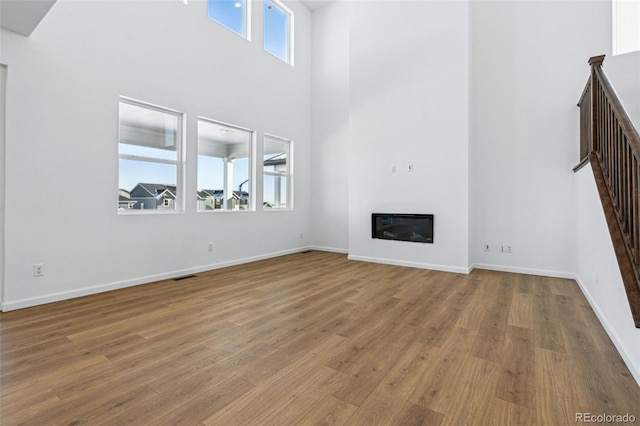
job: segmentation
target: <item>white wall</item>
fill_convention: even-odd
[[[635,328],[607,225],[591,167],[587,165],[575,175],[576,189],[576,221],[579,231],[577,235],[577,253],[578,257],[577,272],[579,284],[609,335],[621,354],[637,382],[640,383],[640,329]]]
[[[314,195],[318,201],[313,210],[323,232],[312,236],[319,246],[347,245],[352,259],[387,261],[415,266],[444,267],[460,271],[470,266],[571,277],[576,264],[573,219],[573,181],[571,166],[578,161],[578,110],[575,105],[589,74],[587,58],[611,50],[609,2],[537,1],[509,2],[401,2],[374,2],[335,3],[314,12],[314,160]],[[372,211],[407,212],[432,212],[437,215],[434,246],[371,240],[368,217]],[[329,203],[333,194],[344,194],[344,170],[348,170],[349,211]],[[348,242],[324,231],[350,229]],[[349,97],[349,135],[345,141],[345,101]],[[513,254],[498,253],[501,244],[511,244]],[[441,188],[431,187],[426,182],[447,182]],[[416,163],[413,174],[406,171],[408,163]],[[345,29],[344,14],[350,15],[349,29]],[[492,247],[490,253],[483,250],[486,242]],[[343,76],[346,68],[350,73],[350,82]],[[388,172],[396,164],[397,174]],[[348,162],[342,159],[348,148]],[[468,183],[456,179],[468,177]]]
[[[249,42],[207,18],[207,2],[190,0],[188,7],[176,1],[80,2],[59,0],[29,39],[3,30],[0,62],[8,64],[6,151],[7,166],[4,310],[88,293],[301,249],[308,242],[299,238],[300,231],[308,235],[310,212],[310,44],[310,12],[298,2],[285,2],[295,14],[296,67],[291,67],[262,50],[262,3],[254,3],[253,42]],[[173,215],[117,216],[115,205],[118,182],[117,139],[119,94],[183,111],[187,114],[187,191],[195,191],[196,117],[200,115],[256,130],[260,141],[264,132],[292,139],[295,145],[295,211],[197,214],[195,198],[187,197],[187,212]],[[45,264],[45,277],[33,278],[33,263]],[[216,244],[214,252],[206,251],[209,240]],[[260,180],[254,193],[261,196]]]
[[[640,51],[617,56],[607,55],[603,64],[603,67],[608,77],[631,119],[636,129],[640,129]]]
[[[464,2],[429,1],[425,2],[376,1],[355,3],[351,12],[350,71],[349,253],[351,259],[367,260],[463,272],[468,270],[467,242],[468,234],[468,4]],[[371,239],[371,216],[372,212],[389,213],[434,213],[434,244],[422,244]],[[414,172],[407,172],[408,164],[413,164]],[[397,172],[391,173],[392,164],[396,166]]]
[[[311,149],[312,163],[311,192],[313,196],[311,216],[311,241],[315,247],[333,251],[347,252],[349,246],[348,219],[349,203],[348,182],[349,158],[349,68],[350,4],[343,2],[334,2],[315,11],[312,16],[312,144]]]
[[[578,110],[576,104],[589,76],[588,58],[610,50],[610,4],[606,2],[536,1],[502,2],[479,1],[472,3],[471,115],[471,220],[470,261],[480,267],[559,276],[571,276],[575,270],[574,181],[571,165],[578,162]],[[500,244],[512,244],[513,254],[498,253]],[[491,244],[491,252],[484,252],[484,243]]]

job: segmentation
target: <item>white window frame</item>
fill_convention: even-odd
[[[274,135],[266,133],[263,136],[263,153],[261,163],[261,171],[263,179],[262,210],[265,211],[289,211],[294,209],[294,181],[293,157],[294,155],[294,144],[292,140]],[[286,174],[264,171],[264,146],[268,139],[277,142],[287,143],[287,150],[286,154],[287,158],[287,167]],[[274,206],[270,208],[265,208],[264,181],[264,176],[286,177],[287,186],[286,189],[286,207],[278,207]]]
[[[197,122],[203,121],[242,131],[248,133],[250,137],[248,151],[248,185],[249,201],[247,209],[237,209],[239,210],[225,208],[209,210],[205,210],[201,209],[196,206],[196,212],[201,213],[246,212],[255,211],[256,201],[255,168],[256,160],[256,132],[250,129],[205,117],[201,116],[197,116]],[[199,133],[198,135],[198,151],[196,157],[196,170],[201,166],[198,164],[199,150]],[[223,199],[226,199],[226,193],[227,189],[223,187]],[[198,192],[198,188],[196,186],[196,193]]]
[[[614,56],[640,51],[640,0],[612,0],[612,52]]]
[[[244,1],[245,5],[245,12],[243,20],[244,24],[244,34],[238,33],[234,30],[218,20],[210,16],[208,9],[207,11],[207,15],[210,19],[229,31],[236,35],[241,37],[246,40],[251,41],[251,8],[252,0],[239,0]],[[207,10],[209,7],[209,0],[207,0]]]
[[[176,143],[176,160],[165,159],[153,157],[118,153],[118,160],[125,160],[156,163],[174,165],[176,166],[176,191],[175,208],[171,209],[135,209],[117,210],[119,215],[158,214],[176,214],[185,212],[184,181],[185,183],[185,131],[186,114],[180,111],[146,102],[124,96],[120,96],[118,102],[118,106],[123,103],[172,115],[177,116]],[[120,129],[120,119],[118,116],[118,129]],[[118,145],[120,142],[120,135],[118,138]],[[118,177],[120,172],[119,168]]]
[[[295,20],[294,13],[279,0],[263,0],[264,3],[271,3],[280,9],[286,14],[288,15],[288,35],[287,58],[284,62],[288,63],[289,65],[294,66],[295,39],[294,34],[295,25],[294,24]],[[265,42],[266,44],[266,16],[263,16],[263,24],[265,28],[263,31],[263,36],[265,40],[263,43],[263,47],[266,52],[275,57],[281,60],[282,59],[266,49]]]

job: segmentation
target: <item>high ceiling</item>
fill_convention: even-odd
[[[1,27],[15,32],[28,37],[34,30],[57,0],[0,0],[0,23]]]
[[[321,7],[334,1],[335,0],[300,0],[309,10],[313,11]]]

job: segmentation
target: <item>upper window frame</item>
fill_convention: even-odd
[[[252,0],[207,0],[207,16],[212,20],[226,29],[239,36],[251,42],[251,14]],[[241,33],[237,31],[220,20],[214,17],[211,12],[212,8],[212,4],[217,3],[215,2],[222,3],[239,3],[244,6],[243,25],[243,32]]]
[[[278,0],[263,0],[263,10],[264,14],[263,19],[263,47],[266,52],[275,57],[292,66],[294,66],[295,48],[295,13]],[[271,4],[276,7],[288,17],[287,40],[287,52],[286,59],[267,49],[267,21],[266,10],[269,4]]]

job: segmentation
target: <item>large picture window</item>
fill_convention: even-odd
[[[265,50],[289,64],[293,65],[293,27],[294,17],[293,13],[282,4],[276,0],[264,0],[264,46]]]
[[[147,212],[168,211],[184,211],[183,196],[183,153],[182,149],[183,131],[183,113],[126,98],[121,98],[119,104],[119,139],[118,143],[119,159],[119,191],[118,211],[143,211]]]
[[[264,140],[263,163],[263,207],[265,210],[274,209],[293,209],[292,190],[293,185],[292,150],[292,142],[275,136],[265,135]]]
[[[230,211],[253,210],[251,175],[251,170],[253,139],[253,131],[203,118],[198,118],[198,150],[197,201],[198,211],[205,211],[226,210]]]
[[[246,0],[208,0],[208,16],[212,19],[234,32],[243,37],[250,40],[249,20],[250,12],[250,2]]]

